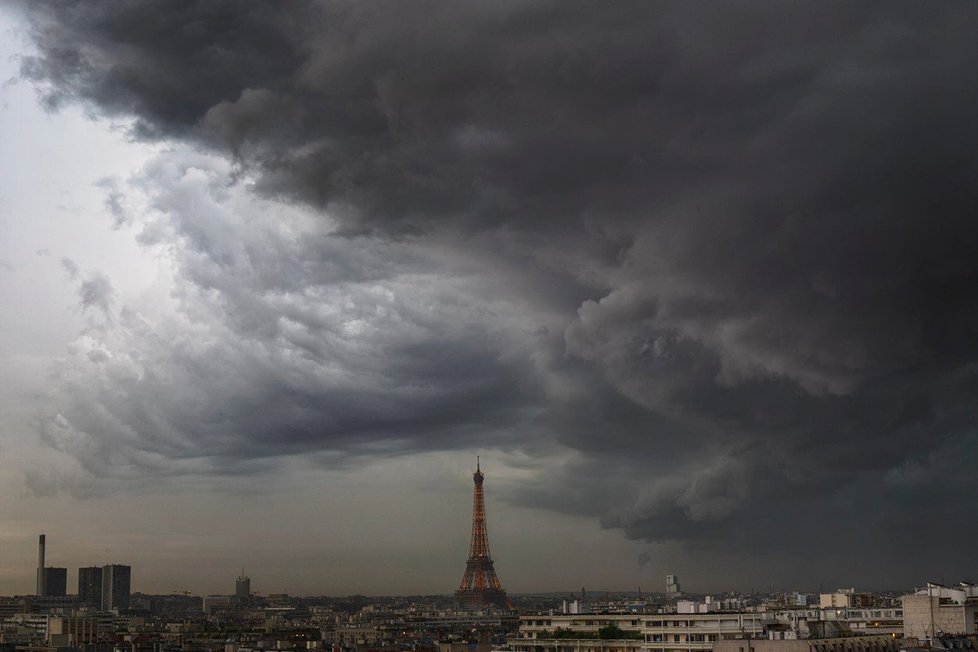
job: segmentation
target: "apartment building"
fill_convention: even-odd
[[[904,620],[904,635],[927,641],[946,635],[973,635],[978,633],[978,586],[963,581],[957,587],[948,587],[935,583],[928,583],[927,588],[919,590],[915,594],[902,597]]]
[[[810,608],[780,609],[766,612],[777,622],[788,626],[802,638],[821,635],[834,630],[848,630],[851,634],[870,635],[903,635],[903,609],[899,607],[875,607],[863,609],[835,608]]]
[[[519,630],[515,639],[509,641],[515,652],[685,652],[711,650],[717,641],[763,636],[765,624],[772,621],[760,613],[743,613],[717,612],[690,614],[599,614],[577,615],[541,615],[521,616]]]
[[[104,628],[100,628],[99,619],[95,617],[75,616],[49,616],[47,627],[48,644],[58,647],[79,647],[96,643],[100,640],[100,634],[104,633]]]
[[[724,640],[717,643],[714,652],[897,652],[905,647],[906,643],[901,639],[897,639],[890,635],[876,635],[872,636],[857,636],[834,638],[782,640],[769,640],[763,639],[747,641]]]

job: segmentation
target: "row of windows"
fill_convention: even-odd
[[[644,627],[684,627],[710,625],[720,622],[725,625],[738,623],[737,618],[720,618],[719,615],[713,616],[705,613],[702,618],[694,619],[682,619],[648,620],[644,621]],[[613,624],[620,627],[638,627],[643,624],[637,619],[629,620],[619,619],[573,620],[561,620],[556,621],[557,626],[572,628],[576,626],[604,626]],[[522,622],[523,626],[549,627],[555,624],[553,620],[537,620],[529,619]],[[752,617],[745,617],[744,621],[750,621]]]
[[[679,642],[687,641],[694,642],[713,642],[718,640],[719,636],[716,634],[693,634],[685,635],[675,634],[671,635],[667,634],[652,634],[646,636],[646,642],[668,642],[666,641]]]
[[[636,619],[628,621],[620,619],[599,619],[597,620],[573,620],[569,621],[563,620],[558,621],[558,626],[574,627],[575,626],[604,626],[613,624],[619,626],[628,626],[639,627],[640,621]],[[522,621],[524,625],[529,626],[549,627],[554,623],[550,620],[531,620]]]
[[[522,645],[514,645],[515,652],[541,652],[545,651],[564,652],[688,652],[691,650],[704,649],[718,640],[714,638],[710,640],[693,640],[689,641],[669,640],[646,641],[646,643],[657,643],[664,646],[670,644],[677,645],[677,648],[654,647],[639,647],[639,644],[622,647],[588,647],[568,646],[546,647]],[[830,649],[823,650],[819,649],[813,652],[855,652],[857,651],[840,650],[834,651]],[[745,647],[738,652],[754,652],[754,647],[750,645],[749,650]],[[722,640],[727,640],[728,636],[722,636]],[[880,648],[880,652],[885,652],[885,648]]]

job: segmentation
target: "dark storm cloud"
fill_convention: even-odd
[[[839,547],[856,523],[870,526],[860,545],[911,550],[927,513],[960,523],[965,535],[976,536],[975,477],[978,371],[978,128],[977,7],[970,3],[739,3],[415,2],[310,4],[146,2],[31,3],[40,55],[23,66],[53,105],[78,98],[110,114],[133,115],[141,138],[181,138],[230,156],[263,196],[323,209],[339,223],[297,247],[271,227],[232,250],[246,224],[231,218],[211,224],[197,211],[171,207],[161,237],[184,247],[179,273],[191,292],[211,293],[219,351],[170,351],[168,341],[156,355],[206,398],[208,413],[160,417],[175,441],[165,446],[146,440],[143,415],[115,415],[144,448],[169,456],[255,456],[400,439],[410,449],[458,445],[457,435],[528,423],[581,453],[580,461],[513,499],[591,514],[637,538],[791,550]],[[315,305],[378,306],[367,280],[400,288],[388,309],[404,317],[375,330],[377,358],[345,355]],[[241,346],[279,341],[292,318],[302,327],[280,350],[305,356],[314,375],[332,361],[344,380],[329,388],[243,363]],[[210,390],[208,359],[242,376],[249,386]],[[429,436],[440,418],[452,436]],[[948,558],[965,559],[952,538]]]
[[[315,452],[334,463],[348,455],[385,455],[422,449],[473,446],[483,433],[497,431],[492,440],[505,443],[520,434],[512,425],[533,421],[540,392],[534,386],[535,364],[526,357],[527,346],[538,339],[539,321],[527,328],[512,301],[498,301],[478,278],[476,260],[445,267],[430,250],[363,237],[335,236],[329,221],[302,210],[257,201],[231,178],[229,167],[213,157],[172,150],[151,161],[141,173],[124,184],[112,184],[112,192],[126,196],[127,208],[143,245],[170,257],[176,272],[169,305],[125,305],[109,323],[92,322],[59,369],[59,415],[42,426],[46,442],[74,454],[90,472],[108,467],[121,474],[231,472],[256,460]]]

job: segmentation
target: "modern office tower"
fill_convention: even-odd
[[[244,574],[244,570],[243,568],[240,576],[236,578],[235,593],[236,597],[241,598],[246,598],[250,597],[250,578]]]
[[[115,609],[127,609],[129,605],[131,578],[131,566],[113,564],[104,566],[102,572],[101,611],[108,611]]]
[[[45,577],[45,549],[46,539],[45,534],[39,534],[39,542],[38,563],[36,585],[36,595],[39,597],[44,597],[46,588]]]
[[[666,593],[675,595],[681,593],[678,575],[666,575]]]
[[[67,568],[47,567],[44,569],[45,581],[45,596],[52,597],[62,597],[66,596],[67,582]]]
[[[96,609],[101,608],[102,574],[102,567],[93,566],[93,567],[78,568],[78,600],[91,608]]]

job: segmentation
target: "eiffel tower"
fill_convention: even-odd
[[[472,606],[487,606],[491,605],[510,610],[512,605],[501,585],[495,572],[489,548],[486,526],[484,496],[482,487],[484,478],[477,456],[477,469],[474,475],[473,522],[469,557],[466,563],[466,568],[459,588],[455,593],[455,600],[459,605]]]

